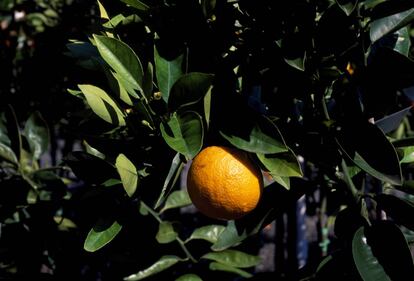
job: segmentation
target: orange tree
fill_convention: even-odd
[[[319,188],[324,197],[322,211],[335,218],[333,244],[317,264],[307,271],[306,280],[406,280],[405,276],[414,276],[413,261],[407,242],[413,229],[413,203],[396,195],[398,190],[412,195],[411,168],[413,145],[410,127],[410,88],[414,83],[414,65],[411,59],[411,23],[414,18],[414,4],[410,1],[354,0],[296,1],[263,1],[256,3],[247,0],[155,1],[121,0],[122,3],[98,2],[101,22],[86,41],[71,41],[67,46],[72,57],[96,74],[93,79],[74,84],[69,93],[85,102],[85,110],[74,115],[78,123],[71,131],[84,140],[85,151],[74,151],[64,161],[89,188],[86,202],[83,206],[85,234],[84,248],[104,264],[108,264],[107,273],[112,279],[139,280],[146,278],[157,280],[210,280],[214,278],[251,277],[259,260],[248,246],[264,227],[302,195]],[[208,219],[201,215],[187,217],[177,209],[192,203],[185,189],[179,189],[177,183],[184,167],[205,147],[224,146],[242,151],[275,181],[264,188],[262,199],[254,210],[241,218],[227,221]]]

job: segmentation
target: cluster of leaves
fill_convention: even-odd
[[[412,2],[371,0],[363,1],[292,1],[282,4],[275,1],[265,1],[259,5],[248,1],[154,1],[150,4],[139,1],[123,0],[128,6],[124,12],[111,17],[100,2],[102,29],[87,42],[74,41],[68,45],[71,55],[79,60],[80,64],[101,74],[93,84],[81,84],[69,93],[85,101],[86,108],[79,131],[86,140],[87,152],[75,152],[68,156],[66,162],[79,178],[101,188],[100,193],[111,194],[111,210],[98,215],[98,222],[86,237],[85,250],[96,251],[120,234],[128,221],[123,217],[129,211],[152,217],[158,229],[154,237],[159,244],[176,243],[183,253],[175,255],[164,255],[147,268],[129,276],[125,280],[139,280],[181,263],[192,269],[196,261],[212,260],[209,269],[227,271],[247,277],[251,274],[239,268],[254,266],[259,261],[251,255],[230,248],[239,245],[282,211],[287,202],[307,192],[303,187],[322,187],[329,198],[334,193],[339,194],[331,208],[337,215],[335,225],[337,251],[326,258],[309,278],[322,279],[334,273],[341,281],[352,276],[352,280],[402,280],[401,273],[414,271],[411,254],[401,227],[413,230],[410,215],[413,210],[412,203],[384,192],[385,188],[414,194],[409,180],[412,157],[412,141],[409,127],[410,93],[414,78],[409,24],[414,20],[414,10]],[[170,221],[167,210],[185,206],[190,203],[185,191],[174,189],[184,164],[195,156],[202,147],[215,144],[233,146],[246,151],[276,182],[265,188],[265,198],[253,213],[238,221],[231,221],[226,225],[209,225],[193,230],[188,234],[177,229],[186,227]],[[193,239],[203,239],[212,243],[207,253],[193,254],[188,245]],[[86,169],[90,164],[100,167],[98,174]],[[129,28],[139,35],[138,41],[133,38]],[[194,274],[183,278],[198,280]],[[386,220],[380,215],[382,210],[388,215]],[[299,164],[297,154],[305,161]]]

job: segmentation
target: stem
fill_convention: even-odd
[[[342,159],[341,163],[341,167],[343,171],[344,176],[344,180],[349,190],[356,202],[358,202],[358,191],[355,186],[349,174],[348,168],[346,164],[344,159]]]
[[[189,251],[185,245],[185,242],[178,237],[175,238],[175,239],[179,244],[182,249],[185,253],[188,258],[194,263],[198,262],[197,261],[192,255]]]

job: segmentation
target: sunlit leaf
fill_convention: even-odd
[[[78,86],[84,95],[89,105],[94,112],[100,117],[107,122],[118,126],[124,126],[125,124],[124,114],[118,106],[110,96],[103,90],[95,86],[91,85],[78,85]]]
[[[142,93],[143,69],[142,65],[138,57],[132,49],[125,43],[117,39],[98,35],[94,35],[93,37],[99,52],[102,57],[111,67],[117,74],[117,78],[123,85],[130,95],[138,98],[136,91]],[[145,97],[142,94],[141,97]]]
[[[223,251],[217,252],[211,252],[204,255],[200,258],[212,260],[226,265],[238,268],[246,268],[255,266],[260,263],[260,257],[252,255],[236,250],[227,249]]]
[[[166,244],[171,242],[175,240],[178,234],[175,231],[172,223],[170,222],[164,221],[159,224],[159,228],[157,233],[156,236],[156,240],[161,244]]]
[[[272,176],[275,175],[281,177],[301,177],[302,173],[300,165],[295,155],[291,149],[289,152],[275,154],[271,155],[267,155],[259,153],[257,155],[259,159],[262,163],[268,170]]]
[[[138,182],[138,176],[136,168],[134,164],[123,154],[119,154],[116,160],[115,166],[121,178],[123,186],[125,190],[129,197],[133,195],[136,190]]]
[[[253,277],[253,275],[247,271],[224,264],[223,264],[216,262],[211,262],[209,266],[209,269],[214,271],[218,270],[219,271],[223,271],[237,274],[245,278],[249,278]]]
[[[163,271],[169,268],[174,265],[181,260],[180,259],[180,258],[176,256],[172,255],[168,255],[166,256],[162,256],[159,260],[149,267],[136,273],[124,278],[125,281],[134,281],[141,280],[145,278],[153,275]]]
[[[90,230],[84,243],[84,248],[85,250],[90,252],[94,252],[102,248],[103,247],[115,238],[117,234],[121,231],[122,227],[119,223],[115,221],[111,226],[105,229],[100,229],[100,226],[96,226]]]
[[[216,243],[220,235],[226,228],[225,226],[219,225],[208,225],[195,229],[191,235],[188,239],[188,241],[195,239],[200,239],[205,240],[211,243]]]
[[[186,274],[181,276],[178,278],[174,280],[176,281],[203,281],[198,275],[194,274]]]
[[[171,118],[166,125],[162,124],[160,126],[161,132],[164,139],[171,148],[178,152],[182,154],[188,159],[192,159],[201,149],[203,142],[204,131],[203,127],[203,123],[201,117],[198,113],[191,111],[187,111],[179,114],[175,112],[171,117]]]
[[[370,30],[370,36],[372,43],[378,40],[384,36],[388,34],[396,31],[405,26],[414,20],[414,8],[392,15],[376,20],[371,23]]]
[[[177,190],[173,192],[168,196],[164,206],[161,210],[160,212],[163,212],[169,209],[176,208],[178,208],[190,205],[192,202],[186,190]]]

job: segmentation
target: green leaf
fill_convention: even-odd
[[[250,130],[243,136],[239,135],[235,135],[234,133],[230,134],[227,132],[220,131],[220,134],[234,146],[240,149],[253,153],[272,154],[276,153],[287,152],[288,150],[282,139],[280,133],[275,126],[273,131],[279,134],[280,138],[277,139],[263,132],[261,127],[257,124],[255,124],[250,127],[246,127],[246,130]]]
[[[142,19],[137,15],[133,14],[126,17],[122,14],[118,14],[110,19],[109,21],[103,24],[104,27],[110,29],[112,29],[118,26],[119,25],[127,25],[131,23],[137,23],[142,21]]]
[[[157,209],[165,199],[165,194],[167,193],[167,189],[173,187],[180,174],[183,167],[183,163],[178,152],[173,159],[168,173],[163,185],[160,195],[156,203],[154,208]]]
[[[192,202],[186,190],[178,190],[173,192],[168,196],[168,197],[164,206],[160,211],[161,213],[169,209],[178,208],[190,205]]]
[[[302,177],[303,175],[301,168],[296,156],[290,148],[288,152],[270,155],[267,155],[259,153],[257,155],[259,159],[269,172],[272,176],[275,175],[281,177]]]
[[[8,105],[5,109],[0,119],[0,141],[10,148],[14,154],[17,160],[19,161],[21,157],[22,145],[22,141],[18,121],[14,110],[12,106]]]
[[[345,125],[338,130],[337,141],[342,152],[360,168],[371,175],[383,181],[397,185],[402,185],[402,176],[398,156],[393,145],[388,140],[382,131],[376,126],[367,122],[353,122],[355,123]],[[355,136],[358,136],[358,142],[355,141]]]
[[[238,268],[246,268],[255,266],[259,264],[261,260],[260,257],[248,254],[237,250],[228,249],[220,252],[211,252],[204,255],[201,258],[215,261],[219,263]]]
[[[164,123],[160,125],[161,132],[164,139],[171,148],[180,153],[184,155],[187,159],[191,159],[195,157],[202,148],[204,134],[203,123],[201,117],[198,113],[191,111],[187,111],[179,114],[175,112],[172,116],[165,127]]]
[[[272,175],[272,178],[279,184],[288,190],[290,190],[290,179],[289,177],[285,177],[274,175]]]
[[[105,155],[101,152],[97,150],[97,149],[93,147],[85,140],[82,143],[84,146],[87,153],[102,159],[105,159]]]
[[[300,71],[304,71],[305,69],[306,52],[305,54],[304,52],[303,57],[299,57],[292,59],[288,58],[284,58],[285,62],[294,68]]]
[[[78,86],[84,95],[89,105],[94,112],[101,118],[107,122],[117,126],[125,126],[125,121],[123,112],[121,110],[111,97],[103,90],[95,86],[91,85],[85,85],[79,85]]]
[[[206,121],[207,127],[208,129],[210,122],[211,104],[211,96],[212,88],[211,86],[204,97],[203,101],[204,109],[204,116]]]
[[[246,238],[248,237],[247,231],[244,229],[242,233],[239,234],[239,232],[236,226],[235,221],[229,221],[226,227],[219,235],[217,241],[210,247],[214,251],[221,251],[226,249],[237,245]]]
[[[123,2],[132,7],[142,11],[145,11],[149,9],[149,6],[142,2],[143,1],[137,0],[120,0]]]
[[[181,260],[180,259],[180,258],[176,256],[172,255],[165,255],[167,256],[162,256],[159,260],[149,267],[136,273],[124,278],[125,281],[134,281],[141,280],[145,278],[153,275],[163,271],[169,268],[174,265]]]
[[[142,93],[143,70],[142,65],[138,57],[132,49],[126,44],[118,39],[106,37],[107,36],[94,35],[93,37],[99,52],[104,60],[106,61],[117,74],[117,78],[124,86],[130,95],[137,97],[135,90]],[[146,98],[142,94],[141,97]]]
[[[186,274],[181,276],[178,278],[174,280],[176,281],[203,281],[198,275],[194,274]]]
[[[339,6],[345,13],[348,16],[353,12],[358,2],[358,0],[336,0],[336,1]]]
[[[237,274],[245,278],[250,278],[254,276],[250,273],[246,271],[224,264],[222,264],[217,262],[213,262],[209,264],[209,269],[215,271],[223,271]]]
[[[370,30],[370,37],[372,42],[374,42],[386,35],[394,32],[400,29],[408,24],[414,20],[414,8],[392,15],[376,20],[371,23]]]
[[[0,158],[1,158],[10,162],[15,163],[13,164],[18,164],[19,162],[15,154],[11,148],[4,144],[0,142]]]
[[[98,5],[100,13],[100,17],[103,19],[105,19],[109,20],[109,18],[108,14],[106,10],[99,0],[97,0]]]
[[[107,187],[116,186],[114,185],[122,184],[122,181],[118,179],[109,179],[102,183],[102,186]]]
[[[374,197],[377,204],[378,208],[386,212],[386,214],[392,218],[397,223],[403,225],[409,229],[414,231],[414,223],[413,219],[414,213],[414,204],[407,200],[397,197],[393,195],[385,194],[380,194]]]
[[[138,182],[138,176],[136,168],[134,164],[123,154],[119,154],[116,160],[115,166],[121,178],[122,183],[125,190],[129,197],[133,197],[132,196],[136,190]]]
[[[368,244],[365,236],[364,235],[364,228],[360,227],[356,232],[353,238],[352,245],[352,252],[354,261],[358,271],[360,275],[364,281],[391,281],[391,280],[384,270],[384,269],[375,256],[373,255],[371,247]]]
[[[203,73],[197,72],[193,72],[181,76],[174,84],[171,89],[168,100],[168,104],[171,110],[174,111],[183,106],[184,106],[196,103],[204,98],[207,93],[212,85],[214,75]]]
[[[396,37],[396,42],[394,48],[394,50],[398,52],[407,57],[409,56],[409,52],[411,47],[411,41],[408,27],[404,27],[395,32],[397,39]]]
[[[43,118],[39,112],[34,112],[29,118],[26,122],[24,129],[25,135],[29,144],[32,154],[34,159],[38,159],[48,148],[50,140],[49,134],[49,130],[46,122]]]
[[[400,161],[400,163],[409,163],[414,162],[414,146],[408,146],[410,147],[406,147],[402,148],[403,153],[403,157]]]
[[[379,127],[385,134],[393,131],[397,129],[400,125],[403,120],[411,110],[412,106],[410,106],[392,114],[386,116],[380,119],[375,122],[375,125]]]
[[[226,228],[225,226],[219,225],[208,225],[195,229],[191,235],[187,240],[188,241],[195,239],[200,239],[205,240],[211,243],[216,243],[218,239],[221,234]]]
[[[165,244],[169,243],[173,241],[177,238],[178,234],[175,231],[172,223],[164,221],[159,224],[159,228],[157,233],[156,236],[156,240],[161,244]]]
[[[102,248],[103,247],[115,238],[117,234],[121,231],[122,227],[119,223],[115,221],[109,228],[103,229],[99,229],[102,228],[98,225],[91,229],[87,236],[87,237],[84,243],[84,248],[85,250],[90,252],[94,252]]]
[[[154,55],[156,75],[157,80],[159,89],[162,95],[163,100],[168,103],[170,91],[175,82],[180,78],[183,73],[182,68],[183,60],[184,56],[183,54],[172,60],[168,60],[160,56],[156,48],[154,48]]]

